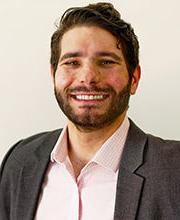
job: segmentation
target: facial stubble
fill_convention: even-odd
[[[80,115],[77,114],[71,106],[68,101],[68,91],[64,94],[61,93],[55,85],[54,92],[55,90],[55,96],[60,108],[70,121],[72,121],[77,128],[81,130],[90,131],[96,130],[102,128],[111,124],[121,115],[127,110],[129,102],[130,94],[131,82],[129,81],[127,85],[118,93],[111,87],[105,88],[106,89],[101,89],[94,87],[90,89],[83,87],[78,88],[74,88],[73,91],[92,91],[96,92],[103,91],[108,91],[109,95],[111,96],[111,100],[105,112],[101,114],[92,114],[94,106],[84,106],[84,113]]]

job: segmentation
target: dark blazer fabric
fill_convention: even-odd
[[[141,130],[131,121],[127,139],[124,149],[120,165],[117,185],[116,200],[114,214],[114,220],[180,220],[180,142],[176,141],[165,140],[146,134]],[[61,130],[57,130],[50,132],[42,133],[21,141],[12,147],[6,155],[1,165],[0,182],[0,220],[33,220],[35,215],[42,184],[48,165],[50,158],[50,154],[59,136]]]

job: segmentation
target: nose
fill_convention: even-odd
[[[87,64],[85,65],[84,65],[80,71],[79,75],[79,79],[80,83],[83,83],[89,85],[93,84],[97,84],[100,80],[100,72],[98,68],[98,67],[93,64]]]

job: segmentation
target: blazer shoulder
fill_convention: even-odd
[[[180,169],[179,163],[180,153],[180,141],[163,139],[163,138],[146,133],[140,129],[130,120],[130,128],[127,145],[129,150],[132,153],[127,155],[129,155],[133,155],[133,158],[142,158],[138,161],[142,161],[143,167],[148,167],[154,169],[166,167]],[[129,160],[128,158],[128,162],[129,164]],[[132,158],[131,161],[133,161]],[[126,152],[128,151],[127,149]]]
[[[180,141],[176,140],[173,140],[165,139],[149,134],[147,134],[148,138],[148,142],[150,146],[151,144],[152,148],[153,146],[157,148],[159,148],[163,150],[172,150],[170,149],[174,150],[176,149],[179,150],[180,146]]]
[[[179,169],[180,148],[180,141],[172,140],[168,140],[148,134],[147,145],[146,151],[147,159],[148,157],[154,166],[161,167],[166,167],[177,168]]]
[[[5,165],[11,164],[15,165],[16,164],[20,164],[25,163],[26,160],[31,157],[32,153],[33,153],[37,150],[42,146],[44,147],[44,151],[46,151],[48,147],[53,147],[53,143],[55,145],[56,142],[62,130],[63,129],[56,129],[58,130],[44,132],[33,135],[27,138],[23,139],[19,141],[11,147],[10,148],[4,157],[1,164],[0,171],[0,176],[2,173]],[[51,142],[51,143],[49,146],[48,143]]]

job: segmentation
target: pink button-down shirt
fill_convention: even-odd
[[[76,181],[74,174],[73,168],[68,156],[67,135],[67,127],[64,128],[51,154],[51,159],[47,173],[43,184],[35,219],[38,220],[113,220],[115,203],[116,187],[120,159],[128,131],[129,126],[129,122],[126,117],[121,126],[116,131],[101,147],[92,159],[82,170]]]

